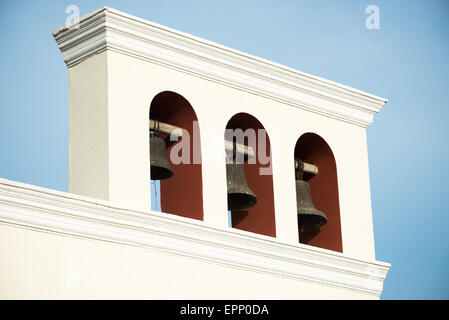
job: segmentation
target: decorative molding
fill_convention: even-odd
[[[293,106],[362,126],[367,128],[376,114],[388,100],[343,85],[298,71],[279,64],[256,57],[149,21],[132,16],[114,9],[103,7],[81,18],[78,29],[63,27],[55,30],[53,34],[68,67],[71,67],[96,54],[108,49],[142,59],[243,90]]]
[[[68,236],[74,236],[145,248],[162,252],[199,259],[228,266],[349,289],[379,297],[383,287],[383,283],[391,264],[375,261],[366,261],[346,256],[340,253],[300,244],[290,244],[281,242],[273,238],[230,228],[223,229],[207,226],[203,222],[152,211],[144,212],[118,206],[109,202],[24,184],[0,178],[0,223]]]

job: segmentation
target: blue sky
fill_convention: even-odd
[[[21,1],[0,1],[0,177],[64,191],[68,188],[67,155],[68,125],[67,71],[51,32],[66,22],[66,6],[73,4],[78,6],[82,15],[103,6],[109,6],[206,39],[389,99],[368,130],[368,142],[372,201],[377,260],[391,262],[392,267],[384,284],[383,299],[449,299],[449,211],[448,207],[449,155],[448,141],[449,95],[449,0],[411,1],[352,0],[284,1],[194,1],[117,1]],[[377,5],[380,10],[380,30],[368,30],[365,26],[367,5]]]

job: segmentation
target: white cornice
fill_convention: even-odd
[[[290,244],[281,242],[273,238],[229,228],[223,229],[210,227],[203,222],[157,212],[144,212],[118,206],[108,202],[11,181],[0,178],[0,223],[29,228],[40,231],[80,237],[145,248],[162,252],[204,260],[224,265],[323,284],[345,288],[379,297],[383,287],[383,282],[391,265],[376,261],[366,261],[348,257],[340,253],[300,244]]]
[[[388,100],[343,85],[298,71],[279,64],[256,57],[155,23],[132,16],[114,9],[104,7],[81,18],[78,29],[62,27],[52,32],[68,67],[72,67],[87,58],[107,49],[119,52],[156,63],[272,99],[290,105],[366,127],[373,121],[373,117]]]

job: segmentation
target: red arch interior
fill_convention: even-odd
[[[258,200],[255,205],[245,210],[235,210],[231,212],[232,226],[234,228],[274,237],[276,236],[273,185],[272,175],[261,175],[259,169],[265,167],[269,167],[269,164],[263,165],[258,157],[256,157],[256,164],[250,164],[246,160],[244,165],[248,185],[251,190],[255,193]],[[247,129],[264,129],[263,125],[254,117],[245,113],[240,113],[233,116],[227,124],[226,129],[235,129],[239,128],[244,131]],[[269,138],[267,133],[266,138],[266,155],[271,157],[271,150]],[[259,145],[257,134],[256,130],[256,145]],[[248,145],[248,141],[245,140],[245,145]]]
[[[160,181],[161,189],[161,208],[163,212],[200,220],[203,220],[202,174],[201,163],[193,163],[193,151],[196,147],[201,156],[200,142],[200,138],[199,134],[194,137],[194,125],[198,125],[196,115],[192,107],[187,100],[180,95],[173,92],[166,91],[159,94],[153,99],[150,109],[150,119],[157,120],[185,129],[189,132],[190,138],[190,164],[181,163],[175,166],[170,159],[170,152],[175,143],[169,141],[169,137],[164,137],[168,146],[166,152],[166,156],[172,167],[174,174],[172,178]],[[199,128],[197,127],[195,131],[199,133]]]
[[[316,230],[308,230],[300,232],[299,237],[301,243],[332,250],[342,252],[342,245],[338,188],[336,164],[332,151],[326,142],[318,135],[311,133],[306,133],[299,138],[296,144],[295,151],[295,156],[305,162],[313,164],[318,167],[319,173],[315,176],[305,175],[304,179],[310,183],[312,199],[316,208],[326,214],[328,221],[326,225]]]

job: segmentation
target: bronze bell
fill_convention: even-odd
[[[158,133],[150,132],[150,154],[151,176],[151,180],[161,180],[171,178],[173,175],[173,171],[166,157],[166,145],[164,140],[160,137]]]
[[[299,165],[296,178],[297,207],[298,220],[299,222],[299,227],[300,231],[313,229],[318,228],[326,224],[328,219],[326,215],[322,212],[316,209],[312,201],[310,187],[309,183],[303,180],[302,176],[303,172],[302,171],[303,165],[302,161],[298,161]]]
[[[249,187],[247,183],[244,167],[244,165],[236,163],[236,159],[235,155],[236,147],[234,141],[232,163],[226,163],[227,184],[227,188],[228,210],[239,210],[246,209],[256,204],[257,198],[253,191]]]

